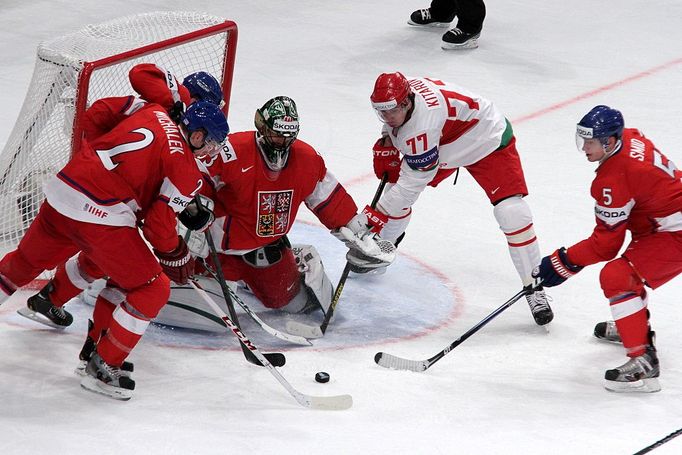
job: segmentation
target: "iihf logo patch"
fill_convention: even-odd
[[[288,230],[291,205],[293,196],[293,190],[283,190],[285,191],[258,192],[258,210],[257,235],[261,237],[271,237],[285,234]]]

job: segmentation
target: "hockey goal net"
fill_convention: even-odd
[[[128,71],[137,63],[153,63],[172,72],[180,81],[189,73],[206,70],[222,82],[227,115],[237,39],[237,27],[235,23],[218,17],[188,12],[157,12],[125,17],[94,25],[89,25],[79,31],[39,44],[33,76],[20,114],[0,156],[0,246],[6,250],[16,245],[34,218],[44,198],[42,187],[46,180],[64,166],[81,142],[81,119],[85,109],[98,99],[110,96],[126,96],[134,93],[128,79]]]

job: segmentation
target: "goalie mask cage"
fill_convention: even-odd
[[[0,157],[0,241],[4,250],[15,246],[35,217],[44,198],[42,188],[44,183],[67,163],[73,151],[78,149],[82,138],[81,125],[84,110],[98,99],[113,96],[126,96],[134,93],[128,78],[128,72],[135,65],[141,63],[153,63],[173,73],[180,82],[189,74],[198,71],[207,71],[222,82],[226,115],[229,103],[237,39],[237,27],[235,23],[219,17],[189,12],[155,12],[124,17],[95,25],[89,25],[79,31],[39,44],[37,52],[37,59],[32,79],[18,119]]]

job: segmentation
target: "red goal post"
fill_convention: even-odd
[[[180,81],[188,74],[198,71],[207,71],[222,82],[225,105],[223,110],[228,113],[238,32],[234,22],[219,17],[191,12],[154,12],[123,17],[95,25],[89,25],[78,31],[41,43],[38,48],[36,64],[31,82],[19,116],[0,156],[0,242],[4,251],[16,245],[35,216],[44,198],[42,185],[66,164],[74,150],[79,147],[82,137],[82,114],[93,102],[104,97],[129,95],[134,93],[128,79],[128,72],[135,65],[141,63],[153,63],[172,72]]]

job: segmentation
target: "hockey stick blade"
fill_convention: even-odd
[[[244,348],[262,364],[299,404],[310,409],[331,410],[344,410],[352,407],[352,397],[349,395],[344,395],[323,397],[317,396],[310,396],[302,393],[295,389],[273,365],[264,354],[261,353],[257,348],[246,336],[221,308],[212,300],[204,290],[197,286],[195,282],[191,280],[189,282],[191,286],[213,310],[225,324],[227,329],[237,337]]]
[[[288,333],[309,339],[322,338],[324,334],[319,326],[312,326],[295,321],[288,321],[286,324],[286,329]]]
[[[283,367],[286,363],[286,357],[281,353],[263,353],[262,355],[267,359],[269,363],[276,367]],[[246,360],[250,363],[257,366],[264,366],[254,355],[250,355],[246,354]]]
[[[522,297],[535,291],[532,285],[524,288],[519,292],[454,341],[438,353],[426,360],[412,360],[406,359],[382,352],[376,354],[374,360],[380,366],[387,368],[398,370],[405,370],[417,372],[421,372],[425,371],[459,345],[512,305]]]
[[[298,403],[307,408],[319,410],[346,410],[351,408],[353,403],[352,396],[347,394],[332,396],[313,396],[304,394],[298,391],[294,396],[298,402]]]
[[[382,352],[378,352],[374,357],[375,363],[385,368],[400,370],[406,370],[416,372],[422,372],[429,368],[431,362],[425,361],[419,361],[406,359]]]

